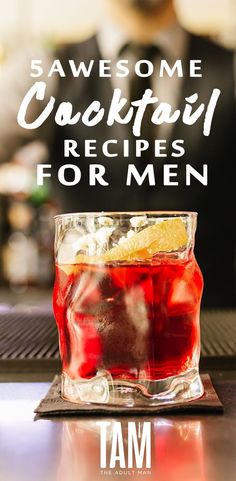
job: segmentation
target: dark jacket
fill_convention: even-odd
[[[222,92],[215,111],[210,137],[203,137],[203,116],[194,126],[186,126],[179,120],[175,125],[172,132],[172,139],[184,139],[186,154],[182,157],[173,159],[169,153],[167,158],[155,158],[148,160],[155,165],[157,186],[149,187],[146,182],[141,187],[134,184],[130,187],[126,186],[127,164],[136,163],[140,168],[140,159],[136,159],[132,151],[129,159],[123,157],[121,152],[117,158],[107,158],[102,154],[101,145],[108,139],[132,139],[130,126],[120,126],[108,127],[104,121],[92,128],[79,124],[73,126],[57,127],[53,144],[52,162],[56,171],[61,164],[66,163],[78,164],[83,174],[80,183],[73,187],[60,187],[55,173],[56,185],[63,212],[113,210],[182,210],[197,211],[199,215],[195,252],[205,279],[205,289],[203,301],[205,305],[215,307],[232,306],[236,304],[235,272],[235,179],[236,162],[235,149],[235,119],[233,54],[203,38],[191,36],[186,63],[191,59],[201,59],[203,76],[199,78],[185,78],[182,85],[180,108],[184,108],[185,98],[197,92],[201,101],[207,103],[214,88],[219,88]],[[99,100],[105,109],[109,108],[113,90],[109,79],[99,78],[98,70],[89,78],[74,79],[68,71],[68,59],[85,60],[93,59],[97,61],[101,58],[96,37],[76,45],[70,45],[60,53],[67,77],[60,80],[57,102],[70,101],[75,109],[83,112],[93,100]],[[74,139],[78,141],[81,150],[84,144],[84,139],[97,139],[100,155],[96,158],[87,158],[82,154],[80,158],[63,159],[63,139]],[[185,182],[186,164],[190,164],[202,173],[202,164],[208,164],[209,172],[208,186],[204,186],[196,180],[188,187]],[[89,186],[88,177],[88,166],[92,163],[104,164],[106,171],[105,179],[109,181],[109,186]],[[162,163],[178,164],[178,186],[162,186]]]

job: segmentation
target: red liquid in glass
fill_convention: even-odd
[[[114,379],[141,379],[156,380],[183,373],[195,366],[198,361],[200,343],[199,334],[199,312],[203,284],[202,275],[193,255],[187,260],[164,258],[146,263],[107,265],[98,265],[84,264],[69,266],[56,266],[56,277],[54,289],[54,310],[59,332],[61,358],[64,372],[73,379],[93,377],[100,370],[108,370]]]

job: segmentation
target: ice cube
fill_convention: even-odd
[[[74,255],[77,252],[75,251],[74,251],[71,245],[62,243],[59,248],[58,251],[58,257],[57,255],[58,263],[61,264],[71,264],[73,263]]]
[[[119,239],[118,244],[120,245],[125,241],[128,239],[124,236],[123,236]]]
[[[78,230],[74,229],[67,231],[64,237],[59,245],[58,252],[58,262],[61,264],[67,264],[72,263],[74,262],[74,258],[78,251],[82,248],[84,247],[80,246],[87,243],[83,240],[88,236],[84,235],[83,235],[85,231],[82,229]]]
[[[115,228],[109,240],[109,250],[118,244],[121,237],[125,237],[127,233],[127,226],[125,226],[121,227]]]
[[[111,227],[102,227],[94,233],[87,234],[81,237],[74,241],[72,247],[74,252],[79,254],[81,250],[87,254],[87,255],[92,256],[98,254],[100,254],[107,248],[110,237],[115,228]]]
[[[101,341],[103,348],[103,367],[106,369],[116,366],[123,367],[140,368],[146,360],[148,355],[149,337],[149,323],[147,318],[147,314],[144,303],[140,306],[137,305],[136,293],[132,294],[126,298],[127,294],[119,292],[109,303],[109,310],[98,316],[96,322]]]
[[[108,242],[114,230],[114,228],[112,227],[103,227],[99,229],[98,229],[96,233],[94,234],[94,238],[99,245],[99,246],[104,248],[107,247]]]
[[[89,247],[94,245],[94,234],[87,234],[85,235],[80,237],[75,241],[73,242],[72,246],[73,250],[75,253],[79,253],[81,250],[84,251],[91,250],[91,247],[89,250]]]
[[[113,219],[110,217],[104,216],[102,216],[98,218],[98,223],[102,226],[109,227],[113,225]]]
[[[136,285],[129,289],[125,296],[125,300],[127,312],[130,320],[136,328],[139,334],[146,335],[149,325],[147,307],[143,290],[140,286]]]
[[[175,279],[172,284],[169,292],[167,302],[167,306],[168,314],[172,316],[175,315],[180,315],[192,312],[196,309],[197,301],[198,301],[197,296],[196,288],[193,282],[182,279]]]
[[[129,239],[135,235],[135,232],[132,230],[131,230],[127,232],[127,238]]]
[[[145,226],[147,223],[147,216],[135,216],[130,219],[131,226],[135,228],[137,228]]]

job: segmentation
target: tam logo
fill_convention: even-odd
[[[142,423],[142,430],[141,427],[141,422],[138,423],[138,433],[135,422],[128,422],[128,432],[124,439],[121,422],[112,423],[107,421],[100,421],[96,423],[100,428],[100,468],[113,468],[117,467],[122,468],[147,468],[145,469],[151,468],[151,422],[146,422]],[[107,431],[110,426],[111,430]],[[127,444],[127,450],[125,448]]]

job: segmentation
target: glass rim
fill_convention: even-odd
[[[151,211],[145,210],[143,211],[104,211],[84,212],[66,213],[62,214],[58,214],[54,217],[55,221],[71,217],[93,217],[110,216],[112,217],[124,215],[131,216],[145,215],[168,216],[176,216],[197,217],[198,213],[194,211],[165,211],[157,210]]]

